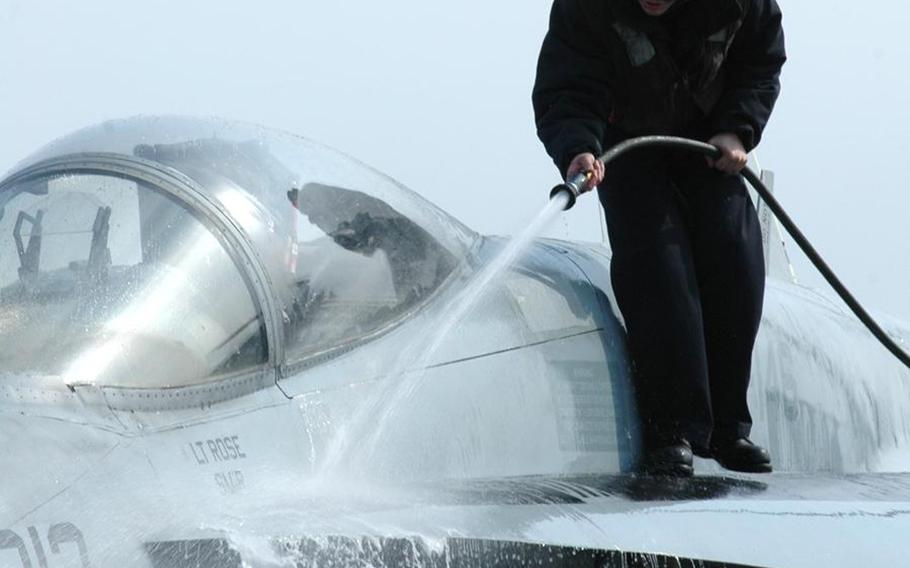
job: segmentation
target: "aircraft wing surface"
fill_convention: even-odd
[[[318,499],[302,503],[297,511],[287,502],[260,519],[246,519],[244,531],[197,539],[165,538],[144,545],[155,568],[279,565],[314,566],[618,566],[791,567],[820,566],[901,566],[906,559],[899,543],[910,528],[910,474],[874,474],[847,476],[774,475],[770,476],[708,476],[689,479],[641,478],[627,475],[554,478],[535,477],[429,485],[402,490],[371,489],[382,500],[357,511],[336,509],[332,515]],[[269,525],[278,518],[284,525],[279,529]]]

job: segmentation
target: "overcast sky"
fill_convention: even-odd
[[[91,123],[138,114],[218,115],[282,128],[334,146],[388,173],[482,233],[513,234],[540,209],[557,175],[535,136],[530,101],[537,52],[547,24],[550,0],[464,0],[444,3],[421,0],[349,0],[345,1],[265,0],[234,2],[227,0],[0,0],[0,170],[4,171],[49,140]],[[910,53],[910,7],[900,0],[878,2],[782,0],[790,59],[783,76],[783,93],[759,151],[762,165],[777,172],[777,197],[859,298],[870,306],[910,321],[910,189],[905,148],[910,127],[910,78],[906,71]],[[552,237],[600,240],[596,200],[589,197],[554,225]],[[820,279],[791,245],[790,253],[802,282],[820,286]]]

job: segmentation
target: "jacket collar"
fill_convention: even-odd
[[[745,3],[749,0],[678,0],[667,13],[659,17],[650,16],[644,13],[637,0],[610,0],[610,4],[615,18],[636,29],[646,33],[663,33],[670,25],[679,28],[689,29],[697,35],[710,35],[740,20],[745,15]]]

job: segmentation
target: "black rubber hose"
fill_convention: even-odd
[[[789,234],[827,281],[854,313],[877,339],[896,357],[910,369],[910,357],[880,326],[869,314],[844,285],[803,234],[754,171],[747,167],[741,173],[757,192]],[[606,166],[612,161],[629,151],[643,147],[666,147],[694,151],[716,159],[722,154],[719,149],[706,143],[689,139],[669,136],[645,136],[628,140],[618,144],[604,153],[599,159]]]

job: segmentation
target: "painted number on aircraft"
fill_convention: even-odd
[[[189,444],[192,454],[196,461],[197,465],[205,465],[213,463],[221,463],[245,459],[248,457],[241,449],[238,435],[229,436],[193,442]]]
[[[26,529],[31,548],[21,536],[12,530],[0,530],[0,552],[11,550],[18,552],[21,568],[49,568],[49,557],[52,562],[57,555],[65,555],[72,558],[77,551],[83,568],[88,568],[92,567],[84,537],[79,529],[70,523],[58,523],[50,527],[47,534],[47,541],[50,551],[50,556],[45,550],[43,543],[36,527],[31,526]]]

